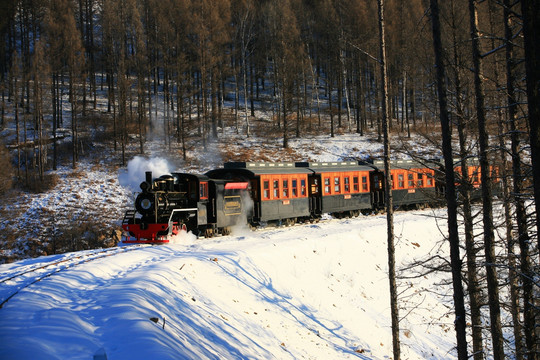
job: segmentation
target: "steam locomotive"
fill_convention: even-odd
[[[151,172],[146,172],[146,179],[140,185],[141,191],[135,199],[135,208],[126,212],[122,225],[125,232],[124,243],[166,243],[181,231],[190,231],[197,236],[212,237],[218,234],[228,235],[234,225],[245,224],[255,227],[269,223],[291,225],[297,222],[317,222],[326,212],[337,218],[357,216],[384,210],[384,167],[382,161],[366,162],[346,161],[341,162],[303,162],[291,163],[231,162],[225,163],[223,168],[212,170],[203,175],[183,173],[172,173],[154,179]],[[422,208],[429,205],[440,204],[444,199],[445,185],[435,173],[442,170],[443,162],[439,159],[428,166],[411,160],[391,160],[392,193],[394,206],[404,208]],[[468,174],[462,175],[473,188],[473,197],[480,197],[480,167],[478,161],[472,161],[468,167]],[[498,169],[494,167],[491,175],[495,184],[499,184]],[[456,167],[456,172],[461,175],[461,167]]]

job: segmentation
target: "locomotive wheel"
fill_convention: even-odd
[[[210,238],[214,236],[214,232],[212,228],[207,228],[205,231],[205,237]]]
[[[284,220],[286,221],[285,222],[286,226],[291,226],[295,224],[296,220],[295,218],[288,218]]]
[[[252,231],[256,231],[259,225],[259,224],[251,222],[250,221],[249,226],[250,230]]]

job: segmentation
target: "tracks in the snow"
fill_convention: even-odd
[[[10,286],[3,286],[15,288],[8,292],[10,295],[0,298],[0,309],[11,299],[15,296],[22,290],[46,278],[58,273],[82,264],[86,263],[106,257],[139,249],[141,245],[134,245],[117,248],[109,248],[82,254],[78,254],[45,264],[39,264],[35,266],[30,266],[24,269],[11,274],[8,274],[4,277],[0,278],[0,285],[5,284],[9,284],[10,280],[15,283]]]

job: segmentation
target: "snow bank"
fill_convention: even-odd
[[[28,287],[8,301],[0,311],[0,358],[32,359],[41,356],[51,359],[87,359],[104,352],[108,359],[380,359],[391,357],[392,351],[386,258],[386,224],[384,216],[365,216],[354,219],[332,220],[286,228],[273,228],[229,236],[195,240],[190,234],[182,234],[184,242],[160,246],[142,246],[131,252],[122,252],[59,272]],[[433,292],[420,290],[433,288],[440,279],[432,275],[400,284],[411,292],[402,303],[402,349],[403,356],[408,359],[453,358],[454,336],[451,316],[445,318],[451,298],[438,298]],[[439,225],[428,210],[396,214],[397,252],[398,265],[424,255],[441,239]],[[17,271],[17,266],[0,265],[0,272],[6,275]],[[0,297],[4,298],[11,288],[0,283]]]

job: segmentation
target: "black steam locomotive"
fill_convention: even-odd
[[[181,230],[190,231],[198,236],[212,237],[217,234],[228,235],[231,231],[231,227],[238,224],[247,224],[254,226],[275,222],[291,225],[297,222],[318,221],[325,212],[338,218],[378,212],[384,210],[384,167],[382,161],[369,163],[346,161],[347,162],[294,163],[226,162],[223,168],[212,170],[203,175],[175,173],[154,179],[151,172],[146,172],[146,180],[140,184],[141,190],[135,201],[135,209],[126,212],[122,226],[126,233],[124,243],[166,243]],[[391,161],[391,175],[393,202],[396,207],[419,208],[441,202],[444,198],[444,185],[435,174],[443,166],[440,161],[434,162],[430,167],[410,160]],[[480,185],[480,168],[477,161],[468,166],[467,180],[478,193]],[[492,174],[495,183],[500,183],[495,167]],[[456,166],[456,171],[460,174],[461,169]]]

